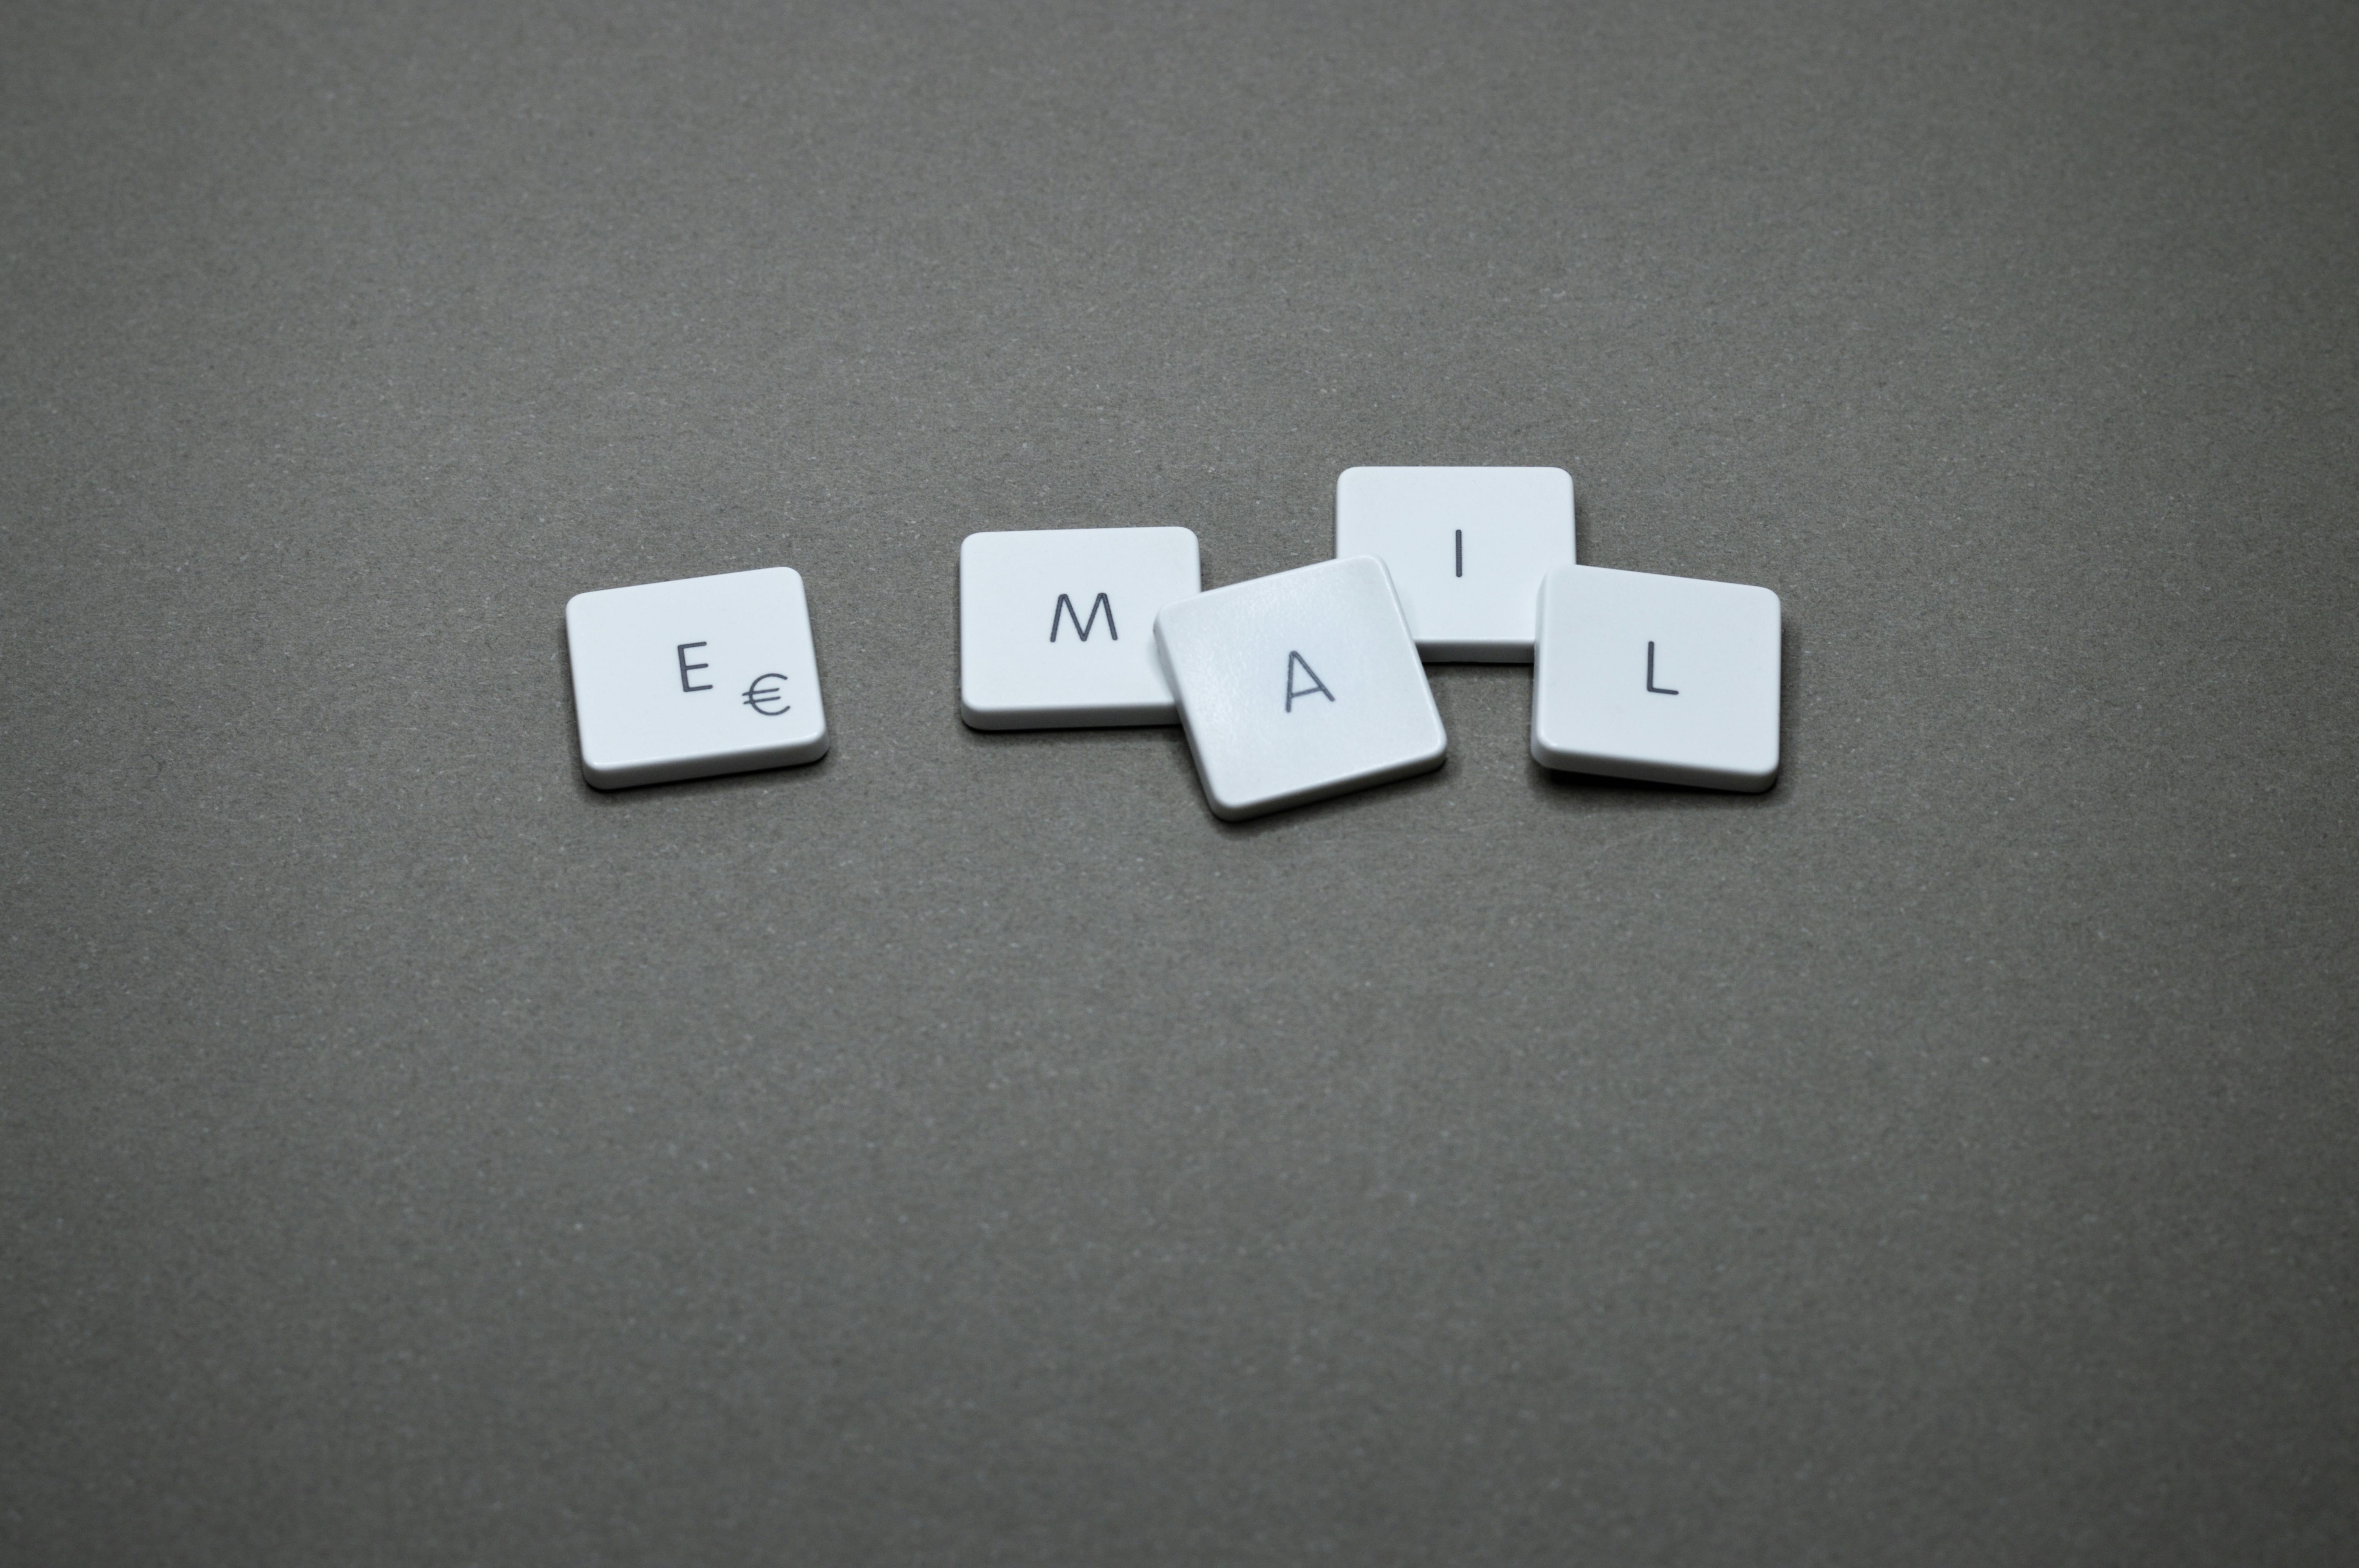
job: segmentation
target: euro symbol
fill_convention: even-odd
[[[757,713],[766,716],[777,716],[788,711],[790,705],[786,702],[783,684],[788,677],[781,674],[768,673],[758,676],[751,683],[743,695],[743,702]]]

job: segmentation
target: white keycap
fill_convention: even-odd
[[[1168,606],[1157,619],[1155,632],[1212,811],[1225,819],[1242,818],[1437,768],[1443,760],[1447,740],[1425,674],[1381,561],[1363,557],[1322,563],[1210,591]]]
[[[1780,600],[1765,588],[1572,565],[1549,574],[1539,598],[1531,741],[1534,760],[1554,769],[1750,792],[1768,789],[1779,773]]]
[[[830,748],[802,579],[791,568],[777,568],[582,593],[567,603],[567,629],[584,776],[592,785],[605,789],[814,762]]]
[[[1198,542],[1185,527],[980,532],[965,537],[960,553],[961,713],[967,725],[983,730],[1166,724],[1176,722],[1175,700],[1153,647],[1154,618],[1168,603],[1194,596],[1200,589]]]
[[[1525,663],[1532,658],[1537,593],[1546,573],[1575,560],[1574,493],[1571,474],[1554,467],[1355,467],[1343,471],[1336,486],[1336,557],[1374,555],[1386,562],[1412,633],[1425,660]]]

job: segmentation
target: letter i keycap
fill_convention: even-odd
[[[1575,560],[1573,482],[1566,470],[1550,467],[1354,467],[1341,473],[1336,489],[1335,556],[1374,555],[1385,561],[1412,633],[1425,660],[1521,663],[1531,660],[1538,586],[1547,572]]]
[[[1779,771],[1781,626],[1779,598],[1765,588],[1572,565],[1549,574],[1539,597],[1530,745],[1535,761],[1554,769],[1751,792],[1770,788]]]
[[[1443,762],[1447,740],[1423,668],[1382,562],[1363,557],[1327,562],[1223,588],[1171,604],[1157,619],[1155,632],[1212,810],[1223,818],[1238,819],[1430,770]]]
[[[582,593],[566,605],[567,635],[584,778],[593,786],[607,789],[814,762],[830,748],[802,579],[792,568],[776,568]]]
[[[971,535],[962,544],[960,563],[961,715],[969,727],[984,730],[1169,724],[1177,719],[1171,690],[1154,652],[1153,620],[1166,605],[1199,592],[1198,541],[1190,529],[1168,527],[986,532]]]

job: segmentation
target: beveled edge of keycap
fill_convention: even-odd
[[[780,745],[694,758],[600,766],[584,755],[580,765],[586,784],[604,792],[693,779],[806,765],[821,760],[832,748],[832,734],[822,719],[821,731],[814,738]]]
[[[1177,699],[1152,704],[1093,705],[1088,709],[1040,706],[994,708],[970,704],[962,690],[959,704],[961,721],[970,729],[986,732],[1071,729],[1167,727],[1180,723]],[[1081,717],[1084,711],[1094,716]]]
[[[1734,793],[1759,794],[1773,788],[1782,772],[1782,757],[1764,773],[1700,768],[1616,758],[1599,754],[1547,748],[1535,735],[1530,749],[1535,762],[1554,772],[1627,779]]]
[[[1417,647],[1422,662],[1429,664],[1455,664],[1529,665],[1535,662],[1535,641],[1462,641],[1432,640],[1417,642]]]
[[[1231,801],[1216,794],[1199,765],[1198,773],[1210,810],[1223,821],[1241,821],[1378,786],[1439,770],[1447,761],[1449,737],[1436,714],[1437,741],[1432,748],[1352,777],[1248,801]]]

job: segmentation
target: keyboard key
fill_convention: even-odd
[[[1779,773],[1780,602],[1775,592],[1757,587],[1571,565],[1548,576],[1539,597],[1531,744],[1534,760],[1554,769],[1748,792],[1769,789]]]
[[[584,777],[592,786],[606,789],[814,762],[830,749],[805,595],[799,572],[776,568],[582,593],[567,603],[567,632]]]
[[[1554,467],[1355,467],[1343,471],[1336,489],[1336,557],[1374,556],[1385,561],[1420,654],[1429,662],[1531,662],[1538,583],[1549,571],[1575,560],[1574,490],[1569,472]]]
[[[1447,738],[1419,659],[1381,561],[1363,557],[1326,562],[1212,590],[1169,605],[1156,620],[1155,633],[1212,809],[1223,818],[1240,819],[1440,767]]]
[[[965,724],[982,730],[1167,724],[1178,721],[1174,698],[1153,646],[1155,615],[1169,603],[1194,596],[1200,589],[1198,539],[1187,527],[979,532],[966,537],[960,551],[961,712]]]

